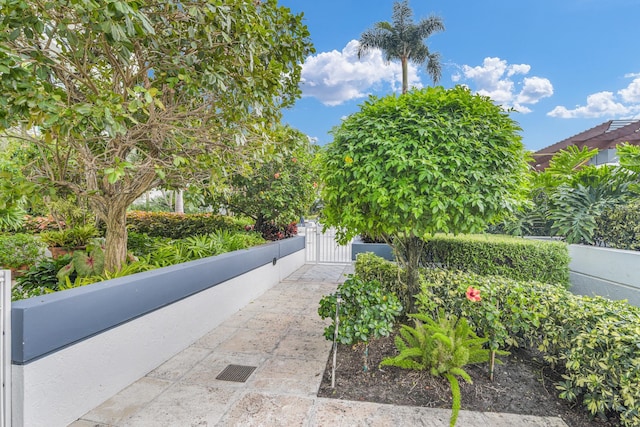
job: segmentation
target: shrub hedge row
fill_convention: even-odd
[[[631,250],[640,250],[640,204],[634,204],[632,205],[620,205],[607,210],[596,219],[596,227],[594,233],[594,241],[612,248]]]
[[[478,333],[487,337],[492,348],[521,345],[537,349],[543,353],[546,361],[564,368],[564,380],[556,384],[560,397],[572,401],[581,401],[592,415],[608,416],[617,413],[623,426],[640,426],[640,308],[632,306],[624,301],[612,301],[599,297],[594,298],[574,295],[562,287],[534,281],[521,281],[499,276],[484,276],[469,272],[434,269],[425,269],[422,273],[422,291],[417,297],[417,305],[423,311],[432,313],[439,308],[467,317]],[[365,280],[380,277],[389,289],[398,288],[397,281],[400,273],[396,265],[370,254],[360,254],[356,263],[356,274]],[[482,300],[478,302],[469,301],[464,295],[469,286],[479,289]]]
[[[243,231],[248,224],[247,220],[226,216],[206,213],[200,214],[184,214],[163,212],[129,211],[127,214],[127,226],[128,230],[136,233],[144,233],[152,237],[161,237],[175,239],[198,235],[205,235],[217,230],[239,231]]]
[[[487,235],[438,235],[428,238],[423,257],[423,262],[427,265],[473,272],[484,275],[499,275],[518,280],[537,280],[545,283],[569,285],[569,257],[567,245],[561,242],[542,241],[505,236],[485,234]]]

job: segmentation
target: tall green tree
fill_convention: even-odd
[[[419,293],[418,272],[424,237],[438,232],[453,233],[483,232],[487,224],[507,211],[516,209],[523,199],[527,165],[518,126],[501,107],[494,105],[489,98],[472,94],[468,89],[458,86],[448,90],[441,87],[432,87],[398,96],[392,95],[382,98],[372,97],[361,106],[361,110],[345,119],[334,131],[334,139],[322,153],[322,168],[324,211],[323,225],[337,227],[342,242],[363,233],[375,236],[392,236],[391,244],[407,268],[406,284],[409,296]]]
[[[117,269],[126,259],[126,207],[147,190],[164,182],[174,188],[207,175],[204,170],[237,164],[238,153],[249,156],[248,150],[268,140],[271,124],[279,121],[281,108],[290,105],[299,95],[298,83],[303,59],[312,51],[308,30],[302,22],[302,15],[295,15],[274,0],[257,1],[251,0],[118,0],[102,2],[79,0],[7,0],[0,3],[0,127],[10,134],[18,126],[28,129],[28,135],[14,135],[36,144],[41,153],[41,175],[57,186],[67,188],[80,197],[87,197],[93,210],[106,224],[106,269]]]
[[[402,93],[406,93],[408,89],[408,62],[421,65],[426,62],[426,69],[435,84],[441,79],[441,67],[440,54],[430,50],[425,41],[431,35],[445,30],[442,18],[433,15],[416,23],[413,22],[413,14],[407,0],[394,3],[391,23],[386,21],[376,23],[373,28],[366,30],[359,39],[358,58],[373,49],[381,49],[387,61],[400,60],[402,68]]]

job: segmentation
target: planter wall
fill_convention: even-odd
[[[352,242],[352,260],[355,261],[357,256],[357,254],[371,252],[380,257],[387,260],[391,261],[395,260],[392,249],[388,244],[384,243],[365,243],[358,239]]]
[[[573,293],[590,296],[599,295],[615,300],[626,299],[633,305],[640,306],[640,252],[581,245],[569,245],[569,254],[571,258],[570,267],[570,280],[572,285],[570,289]]]
[[[142,273],[14,303],[12,309],[12,368],[13,426],[66,426],[185,348],[304,264],[304,238],[296,237],[253,248]]]

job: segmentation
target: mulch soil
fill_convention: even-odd
[[[594,426],[601,427],[611,427],[620,425],[617,419],[593,419],[580,403],[571,403],[559,398],[554,383],[562,379],[561,375],[543,362],[541,357],[523,349],[514,349],[509,356],[498,356],[504,364],[497,364],[493,382],[489,380],[488,364],[465,366],[474,383],[469,385],[460,378],[463,410],[512,413],[542,416],[559,416],[570,427]],[[378,367],[380,360],[397,354],[393,336],[375,340],[368,345],[368,370],[364,371],[364,348],[362,344],[354,346],[338,345],[335,388],[331,388],[331,376],[333,361],[333,353],[329,357],[318,394],[321,397],[390,404],[439,408],[451,408],[451,395],[448,381],[440,377],[434,377],[425,372],[406,370],[394,367]]]

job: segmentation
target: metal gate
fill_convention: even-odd
[[[11,270],[0,270],[0,330],[1,334],[0,339],[0,382],[1,386],[0,391],[0,423],[2,427],[11,425],[11,283]]]
[[[323,231],[321,225],[313,224],[309,224],[299,228],[299,234],[304,234],[306,241],[306,262],[320,264],[347,264],[352,262],[351,257],[351,241],[345,245],[338,244],[336,240],[336,230],[333,228]]]

